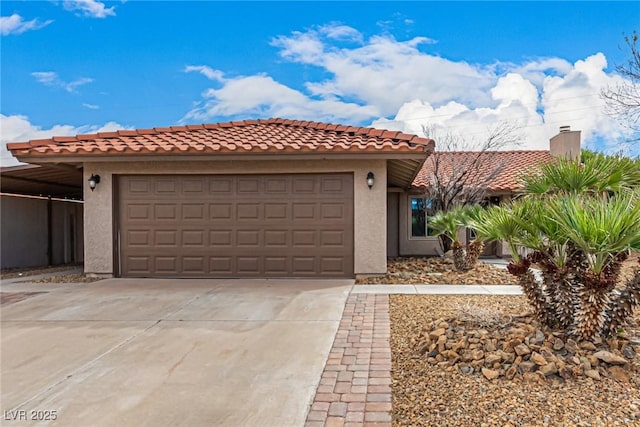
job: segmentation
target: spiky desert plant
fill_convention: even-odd
[[[640,192],[624,190],[610,197],[608,194],[591,196],[579,195],[557,198],[547,205],[549,219],[559,226],[559,231],[580,250],[584,253],[587,268],[576,269],[576,279],[574,283],[578,298],[575,313],[574,334],[586,339],[592,338],[596,335],[611,331],[611,319],[607,316],[619,302],[620,293],[613,292],[618,281],[621,266],[631,249],[640,249]]]
[[[451,243],[454,265],[457,270],[467,270],[469,269],[465,261],[466,257],[466,253],[464,245],[458,240],[458,233],[462,224],[461,218],[465,209],[464,207],[459,206],[447,211],[440,211],[430,219],[430,226],[436,236],[444,235]]]
[[[580,185],[570,188],[550,187],[544,196],[525,197],[508,205],[487,211],[484,223],[479,225],[478,231],[490,237],[507,241],[515,258],[509,266],[509,271],[519,277],[519,281],[539,320],[548,326],[560,328],[585,340],[610,333],[626,321],[640,301],[640,286],[637,274],[623,286],[618,283],[621,265],[632,249],[640,250],[640,191],[622,180],[614,180],[603,186],[582,185],[582,191],[575,191]],[[532,280],[530,268],[532,264],[542,270],[542,281]],[[518,255],[517,246],[524,246],[534,251],[523,259]],[[620,163],[600,162],[601,167],[607,168]],[[566,182],[586,182],[574,176]],[[556,168],[566,170],[566,164],[557,163]],[[572,174],[578,169],[570,169]]]
[[[471,223],[471,218],[478,215],[478,211],[482,209],[479,205],[476,206],[458,206],[447,212],[441,211],[432,217],[429,224],[436,236],[444,235],[451,243],[454,265],[457,270],[465,271],[473,268],[476,264],[484,248],[484,244],[481,239],[476,239],[464,245],[459,239],[457,234],[465,227],[469,227]]]
[[[510,273],[516,276],[525,296],[531,305],[538,320],[545,325],[550,326],[554,323],[553,311],[550,303],[543,290],[543,286],[536,278],[534,272],[530,269],[531,257],[520,257],[517,246],[533,238],[537,231],[532,225],[529,218],[531,202],[523,199],[503,205],[492,207],[481,213],[474,221],[474,228],[477,234],[488,240],[501,240],[507,242],[514,260],[506,267]]]
[[[484,209],[479,205],[467,206],[460,218],[462,226],[473,229],[476,234],[476,238],[470,242],[467,243],[466,252],[466,262],[469,267],[472,268],[476,265],[484,249],[485,245],[483,237],[476,232],[475,225],[482,216]]]

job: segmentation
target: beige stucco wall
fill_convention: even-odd
[[[84,163],[84,190],[85,272],[103,275],[114,274],[114,210],[113,175],[150,174],[242,174],[348,172],[354,172],[354,274],[378,274],[386,272],[386,160],[311,160],[307,161],[266,160],[260,161],[179,161]],[[93,193],[86,184],[91,174],[99,174],[102,179]],[[375,183],[371,191],[366,185],[366,176],[371,170],[375,175]]]
[[[399,252],[400,256],[437,256],[440,246],[437,237],[426,237],[422,238],[411,237],[410,220],[411,216],[410,203],[410,197],[421,197],[417,194],[413,195],[405,192],[399,194]]]

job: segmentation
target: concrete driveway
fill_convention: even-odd
[[[352,280],[192,280],[110,279],[88,284],[2,284],[2,292],[45,291],[1,306],[1,425],[39,424],[32,419],[47,417],[57,420],[40,424],[73,426],[98,425],[137,426],[303,426],[337,329]]]

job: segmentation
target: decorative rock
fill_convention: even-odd
[[[570,368],[566,366],[562,367],[558,369],[558,374],[563,378],[566,380],[570,379],[574,377],[574,371]]]
[[[562,350],[565,346],[565,344],[563,340],[559,338],[555,338],[553,346],[553,349],[557,351]]]
[[[446,332],[447,331],[443,328],[439,328],[434,330],[429,333],[429,337],[434,340],[438,339],[440,336],[445,334]]]
[[[459,365],[459,369],[462,374],[468,375],[473,374],[474,370],[473,368],[467,365]]]
[[[423,355],[429,352],[429,344],[426,344],[421,347],[420,348],[418,351],[420,355]]]
[[[544,384],[546,383],[546,379],[544,375],[537,371],[535,372],[528,372],[523,374],[523,378],[526,382]]]
[[[565,342],[565,347],[567,351],[573,354],[575,354],[579,351],[577,343],[572,339],[567,339],[566,344]]]
[[[442,344],[446,343],[447,339],[446,335],[441,335],[438,337],[437,344]]]
[[[534,340],[537,344],[541,344],[544,342],[545,338],[544,334],[541,330],[537,329],[536,328],[535,335],[535,340]]]
[[[623,382],[629,382],[630,378],[629,374],[625,369],[618,366],[613,366],[608,369],[608,373],[609,373],[611,377],[618,381]]]
[[[583,341],[579,343],[579,348],[580,348],[585,350],[594,351],[596,350],[596,346],[591,342],[587,341]]]
[[[586,376],[593,379],[597,381],[600,381],[601,379],[600,375],[598,371],[599,370],[591,369],[589,370],[585,370],[584,372],[585,376]]]
[[[528,361],[524,361],[526,362],[523,362],[519,365],[520,369],[523,373],[532,372],[535,370],[535,366],[537,366],[532,362]]]
[[[505,375],[506,379],[511,380],[514,378],[517,372],[517,368],[514,366],[512,366],[506,370]]]
[[[524,355],[529,354],[532,352],[526,344],[520,344],[516,346],[515,345],[514,349],[517,355],[520,356]]]
[[[480,350],[475,350],[471,352],[471,356],[473,360],[479,360],[484,358],[484,351]]]
[[[532,355],[530,360],[536,364],[536,365],[541,366],[546,365],[548,362],[542,355],[536,352],[535,351]]]
[[[557,373],[558,371],[556,364],[553,362],[551,362],[544,365],[539,368],[539,372],[540,372],[546,377],[553,374]]]
[[[602,350],[604,351],[599,351],[593,354],[598,359],[610,364],[619,365],[624,365],[628,363],[626,359],[613,353]]]
[[[485,363],[490,366],[497,362],[499,362],[502,360],[502,356],[498,354],[490,354],[486,356],[485,357]]]
[[[557,358],[549,348],[544,347],[540,349],[540,355],[548,362],[557,360]]]
[[[483,376],[489,380],[493,380],[499,377],[500,376],[500,372],[498,371],[486,368],[483,367],[481,371],[483,375]]]
[[[636,354],[636,353],[631,345],[625,344],[624,346],[623,344],[621,351],[624,357],[631,359],[635,358]]]
[[[593,368],[589,359],[585,357],[580,357],[580,361],[585,371],[591,370]]]
[[[492,352],[496,351],[496,347],[492,340],[486,340],[484,344],[484,351],[488,352]]]

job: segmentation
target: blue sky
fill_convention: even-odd
[[[585,146],[607,150],[622,147],[626,131],[605,114],[598,93],[603,86],[620,82],[613,69],[627,57],[622,36],[640,28],[640,2],[364,2],[179,2],[67,0],[62,1],[1,1],[1,94],[2,142],[117,128],[140,128],[274,116],[382,127],[420,133],[423,125],[434,127],[438,135],[455,134],[479,142],[487,130],[503,122],[517,123],[522,142],[519,148],[546,148],[547,140],[565,123],[583,131]]]

